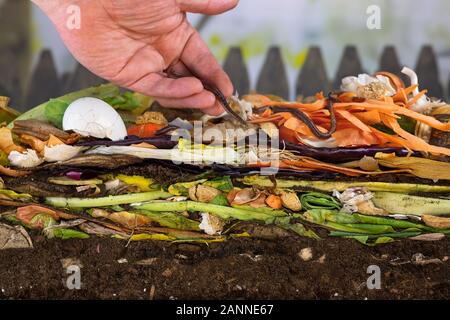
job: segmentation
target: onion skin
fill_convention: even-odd
[[[81,180],[82,172],[76,171],[70,171],[65,174],[66,176],[67,177],[77,181]]]

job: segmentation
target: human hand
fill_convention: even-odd
[[[78,61],[94,73],[121,86],[152,96],[164,106],[182,108],[198,108],[211,115],[217,115],[225,111],[212,93],[206,90],[198,78],[216,86],[227,97],[232,95],[233,87],[230,80],[197,32],[187,21],[185,12],[201,13],[211,15],[222,13],[235,7],[239,0],[51,0],[33,0],[53,21],[66,45]],[[72,4],[80,7],[80,28],[71,29],[67,27],[67,8]],[[170,78],[167,73],[175,73],[184,77],[176,79]]]

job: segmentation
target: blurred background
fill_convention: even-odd
[[[436,54],[440,80],[446,87],[450,70],[450,0],[361,0],[357,1],[341,0],[241,0],[239,5],[235,10],[219,16],[207,17],[196,15],[188,15],[192,24],[198,27],[203,37],[219,60],[223,62],[230,46],[239,46],[242,50],[243,58],[247,66],[251,88],[255,87],[268,47],[275,45],[280,46],[292,97],[294,93],[295,80],[305,61],[309,46],[314,45],[320,46],[328,77],[331,80],[336,74],[343,50],[346,45],[355,45],[365,71],[372,72],[377,68],[383,48],[388,45],[395,45],[400,63],[414,68],[422,45],[430,44]],[[3,63],[15,64],[15,72],[20,75],[14,84],[4,84],[4,86],[19,86],[23,92],[27,90],[30,74],[38,60],[41,50],[45,48],[51,49],[58,74],[72,72],[76,66],[76,62],[64,46],[50,21],[43,13],[28,0],[0,0],[0,53],[11,52],[8,60],[3,57]],[[377,5],[381,10],[381,29],[370,30],[366,24],[369,15],[366,11],[370,5]],[[2,78],[10,76],[2,71]]]

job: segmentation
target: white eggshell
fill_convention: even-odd
[[[72,130],[83,136],[89,136],[99,138],[108,138],[115,141],[124,139],[127,134],[125,125],[122,119],[115,109],[102,100],[90,97],[85,97],[73,101],[66,110],[63,117],[63,130]]]

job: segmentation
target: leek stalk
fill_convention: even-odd
[[[136,193],[121,195],[104,197],[96,198],[75,198],[53,197],[46,197],[45,202],[49,205],[56,207],[80,208],[101,207],[133,203],[140,202],[144,202],[157,199],[163,199],[168,198],[172,196],[171,194],[163,191],[152,191],[150,192]]]

